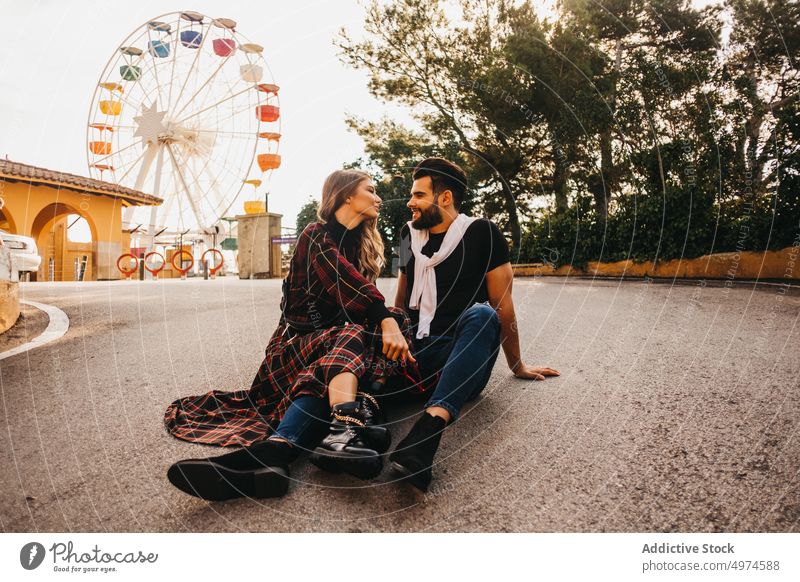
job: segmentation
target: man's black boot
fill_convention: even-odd
[[[169,480],[174,486],[188,494],[208,500],[225,500],[244,496],[259,498],[278,497],[287,493],[289,482],[289,463],[297,457],[296,449],[285,441],[270,439],[266,440],[224,455],[202,459],[189,459],[177,462],[170,467],[167,474]]]
[[[416,422],[407,435],[397,446],[395,450],[389,457],[392,469],[399,473],[409,482],[422,491],[427,491],[432,479],[432,466],[434,457],[439,445],[442,433],[447,423],[443,418],[423,412],[422,417]]]
[[[373,448],[380,454],[384,454],[389,448],[391,444],[391,435],[388,429],[384,426],[378,426],[385,422],[385,417],[376,398],[370,394],[358,391],[356,399],[362,411],[365,425],[366,425],[362,431],[364,436],[365,442]]]
[[[364,479],[372,479],[382,471],[383,459],[364,433],[366,425],[363,408],[358,401],[336,405],[332,409],[332,419],[329,433],[311,455],[309,460],[316,466],[327,471],[337,473],[343,472]]]

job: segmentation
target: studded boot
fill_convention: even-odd
[[[378,453],[382,454],[389,450],[391,443],[391,435],[388,429],[381,425],[386,421],[385,416],[376,398],[370,394],[362,392],[357,392],[356,400],[362,410],[365,426],[362,432],[364,436],[365,441],[373,447]]]
[[[358,401],[333,406],[330,431],[310,457],[310,461],[319,468],[334,473],[346,473],[362,479],[372,479],[382,471],[383,459],[363,430],[367,427],[364,408]]]

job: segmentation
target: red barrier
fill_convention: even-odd
[[[119,271],[129,279],[130,279],[133,274],[137,272],[138,268],[138,258],[131,253],[126,253],[121,255],[118,259],[116,264]],[[124,258],[128,258],[136,260],[137,264],[133,269],[129,271],[122,268],[120,263]]]
[[[186,250],[182,249],[174,253],[171,259],[171,263],[174,269],[181,273],[181,278],[184,279],[186,278],[186,274],[194,265],[194,260],[192,254]],[[188,255],[190,263],[188,267],[184,269],[175,264],[176,258],[183,255]],[[181,264],[185,261],[181,260]]]
[[[209,253],[216,253],[219,257],[219,264],[213,268],[209,269],[209,273],[212,278],[214,278],[217,272],[224,264],[224,258],[222,254],[219,250],[215,249],[208,249],[202,254],[201,258],[202,262],[206,260],[206,255]]]
[[[158,279],[158,275],[165,266],[166,265],[166,261],[164,257],[160,252],[153,251],[146,254],[144,258],[144,268],[148,270],[154,277],[154,279]],[[147,260],[152,256],[158,256],[162,261],[160,266],[155,269],[151,269],[148,265]]]

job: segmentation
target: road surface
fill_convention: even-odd
[[[515,280],[514,294],[527,361],[560,369],[562,377],[538,383],[514,379],[501,356],[483,396],[445,433],[428,495],[394,482],[388,472],[368,483],[319,471],[303,458],[293,465],[291,492],[283,499],[207,503],[172,489],[164,474],[177,459],[218,454],[220,449],[178,441],[167,434],[161,422],[166,405],[178,397],[212,390],[248,387],[279,316],[280,281],[215,280],[23,284],[21,297],[59,307],[70,317],[70,331],[54,343],[1,361],[0,516],[3,531],[525,531],[799,531],[800,522],[800,447],[798,443],[800,355],[800,296],[787,288],[578,280],[547,278]],[[394,412],[392,430],[396,443],[409,427],[412,408]],[[394,279],[379,281],[388,298],[394,295]]]

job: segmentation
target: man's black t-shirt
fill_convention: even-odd
[[[508,245],[498,227],[488,219],[480,218],[469,225],[460,243],[446,259],[435,267],[437,294],[437,309],[430,328],[430,335],[453,335],[454,325],[459,316],[476,302],[481,303],[488,300],[486,274],[497,267],[510,261]],[[407,282],[405,308],[409,315],[415,331],[419,321],[419,311],[409,309],[409,301],[414,282],[414,263],[409,226],[405,224],[401,230],[400,249],[400,270],[406,274]],[[440,248],[446,233],[429,233],[429,239],[422,249],[422,253],[429,257]]]

